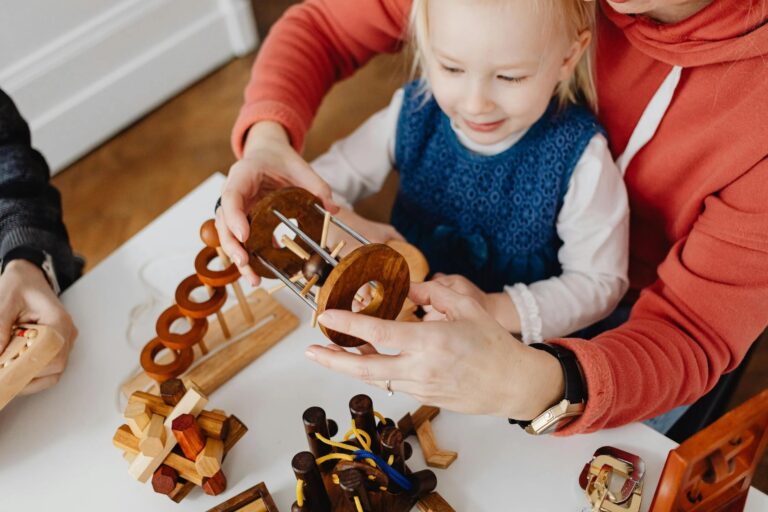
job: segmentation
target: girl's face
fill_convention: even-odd
[[[433,0],[428,2],[429,48],[425,49],[425,61],[428,80],[435,99],[445,114],[473,141],[480,144],[493,144],[518,131],[528,128],[540,118],[545,111],[559,81],[569,78],[588,43],[589,35],[576,42],[568,41],[560,27],[554,25],[544,8],[531,8],[531,1],[499,2],[478,2],[474,0]]]

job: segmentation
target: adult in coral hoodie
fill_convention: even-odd
[[[585,413],[561,433],[586,432],[648,418],[695,400],[713,387],[721,375],[734,369],[768,322],[768,72],[768,0],[600,1],[598,19],[597,78],[600,120],[607,129],[613,154],[624,172],[631,205],[630,292],[638,297],[627,322],[588,341],[574,338],[549,340],[575,351],[589,390]],[[242,206],[253,188],[241,184],[283,173],[282,179],[308,186],[328,201],[328,190],[294,154],[283,158],[275,148],[289,140],[297,151],[323,96],[335,81],[350,74],[376,53],[400,50],[410,0],[310,0],[291,9],[273,28],[258,57],[231,140],[239,161],[231,171],[218,223],[229,252],[239,254],[229,230],[246,230]],[[496,396],[519,403],[496,409],[468,387],[485,392],[481,379],[470,380],[450,397],[431,396],[447,407],[470,412],[533,416],[562,392],[562,383],[533,351],[518,352],[507,360],[524,363],[496,375]],[[391,377],[393,389],[406,362],[394,360],[382,361],[310,347],[311,356],[332,368],[382,381]],[[374,328],[390,346],[407,347],[391,340],[404,335],[435,340],[439,348],[452,347],[446,340],[463,332],[458,324],[452,333],[430,326],[408,326],[409,332],[332,315],[328,324],[363,334]],[[418,291],[419,298],[450,302],[451,297],[433,289]],[[425,388],[402,382],[401,387],[423,397]],[[505,394],[503,381],[514,383],[522,392]],[[474,330],[475,338],[492,327]],[[496,361],[510,355],[495,353]]]

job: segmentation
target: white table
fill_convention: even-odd
[[[139,484],[127,474],[127,463],[110,440],[122,420],[122,404],[118,405],[118,385],[138,367],[139,351],[151,334],[157,314],[169,304],[179,280],[193,272],[193,258],[202,246],[198,236],[199,225],[210,215],[224,177],[216,174],[79,280],[62,297],[81,332],[68,368],[58,387],[35,396],[15,400],[0,415],[0,511],[74,511],[91,510],[130,511],[197,511],[207,509],[264,480],[282,511],[288,511],[295,498],[295,481],[290,464],[293,454],[306,449],[301,414],[308,406],[319,405],[346,431],[349,420],[347,402],[357,392],[371,395],[376,409],[395,420],[418,407],[416,402],[400,394],[388,398],[384,392],[322,368],[303,357],[304,348],[311,343],[324,341],[320,332],[309,327],[309,310],[286,290],[276,296],[302,319],[300,327],[211,396],[207,409],[218,408],[238,416],[250,429],[223,464],[229,485],[225,494],[213,498],[196,489],[179,505],[152,491],[151,484]],[[580,469],[598,447],[609,444],[641,456],[648,464],[643,511],[649,507],[666,455],[676,444],[641,424],[574,437],[532,437],[501,419],[458,415],[443,411],[432,425],[441,447],[459,452],[459,459],[447,470],[437,470],[438,490],[457,511],[524,510],[558,511],[581,510],[587,503],[577,482]],[[746,510],[768,510],[768,497],[751,488]],[[416,442],[410,465],[414,470],[426,467]],[[164,293],[149,307],[153,287]]]

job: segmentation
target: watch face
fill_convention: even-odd
[[[584,403],[571,404],[569,401],[565,399],[551,407],[535,418],[531,422],[526,428],[529,433],[539,435],[549,433],[568,424],[577,416],[582,415],[584,408]]]

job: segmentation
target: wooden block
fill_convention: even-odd
[[[193,415],[189,414],[182,414],[175,418],[172,423],[172,431],[185,456],[189,459],[194,461],[205,446],[205,438]]]
[[[139,447],[140,452],[148,456],[155,456],[161,454],[167,436],[164,424],[164,417],[157,414],[152,414],[149,425],[144,430],[140,436]]]
[[[132,463],[136,456],[136,453],[126,451],[123,453],[123,457],[129,464]]]
[[[217,439],[223,439],[227,437],[228,431],[228,423],[226,414],[219,410],[209,411],[202,410],[197,417],[198,424],[206,437],[213,437]],[[166,417],[172,412],[173,408],[163,402],[161,398],[155,395],[137,390],[129,399],[129,403],[134,402],[139,402],[147,404],[153,414],[158,414]]]
[[[232,335],[236,337],[250,331],[236,342],[238,347],[205,368],[196,369],[219,355],[217,351],[204,359],[198,347],[194,347],[195,361],[190,369],[184,376],[185,382],[189,379],[199,384],[202,391],[208,396],[230,378],[283,338],[299,324],[298,318],[268,294],[265,290],[259,288],[250,294],[247,304],[253,317],[253,321],[247,321],[238,309],[233,306],[223,313]],[[127,380],[121,387],[123,395],[129,398],[135,391],[144,391],[154,386],[155,382],[142,371]],[[204,342],[212,353],[217,348],[229,343],[228,350],[234,342],[224,336],[216,320],[211,320]],[[173,360],[173,354],[164,354],[155,360],[160,364],[167,364]],[[236,361],[227,361],[227,357],[235,356]]]
[[[424,421],[416,430],[418,439],[422,449],[427,465],[431,467],[436,467],[441,469],[445,469],[459,456],[456,452],[440,450],[436,445],[430,421]]]
[[[425,421],[431,421],[439,414],[440,410],[438,407],[430,406],[421,406],[412,414],[408,413],[399,420],[397,424],[398,428],[406,437],[412,435],[416,435],[416,428],[421,425]]]
[[[215,496],[220,494],[226,490],[227,482],[224,474],[222,470],[219,470],[216,474],[211,477],[205,478],[204,477],[202,487],[204,492],[209,495]]]
[[[124,414],[124,419],[134,435],[138,437],[142,437],[142,432],[146,429],[150,422],[151,417],[151,413],[146,404],[138,403],[129,403],[126,408]]]
[[[228,418],[229,429],[229,434],[224,441],[224,459],[226,455],[243,436],[244,436],[248,429],[236,416],[233,415]],[[188,482],[176,490],[169,496],[174,502],[178,503],[182,501],[189,493],[194,488],[195,484]]]
[[[204,477],[213,477],[221,468],[221,464],[223,457],[224,444],[221,440],[217,440],[212,438],[208,438],[203,449],[197,456],[195,462],[195,466],[198,472]]]
[[[172,407],[178,404],[178,403],[186,392],[186,388],[182,380],[177,378],[171,379],[164,382],[160,385],[160,394],[164,403]]]
[[[66,343],[59,333],[49,327],[41,325],[21,325],[14,329],[10,342],[0,354],[0,411],[37,376],[40,372],[62,349]]]
[[[420,512],[455,512],[453,508],[446,502],[442,496],[435,492],[433,492],[422,498],[417,502],[417,506]]]
[[[261,482],[232,498],[208,510],[207,512],[279,512],[264,482]]]
[[[167,436],[166,442],[163,449],[162,453],[153,457],[147,456],[143,454],[139,454],[129,468],[129,474],[141,482],[146,482],[172,450],[176,444],[176,436]],[[194,416],[200,412],[207,402],[207,398],[194,388],[190,388],[165,421],[165,427],[170,429],[174,419],[182,414],[191,414]]]
[[[164,464],[163,463],[154,473],[152,479],[152,486],[155,492],[162,494],[168,495],[175,489],[178,482],[178,472],[174,469]]]

